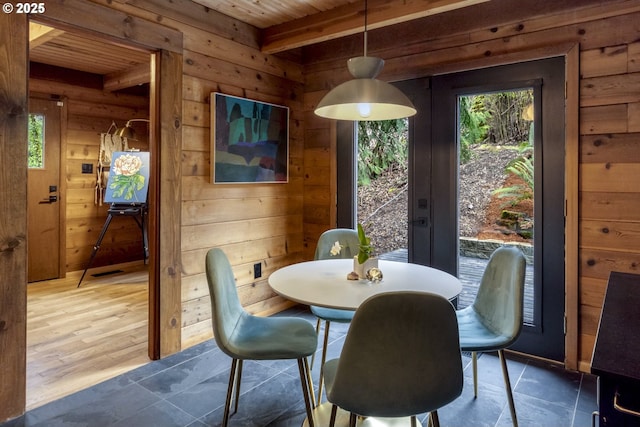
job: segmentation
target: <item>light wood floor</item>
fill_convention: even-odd
[[[32,409],[133,369],[149,362],[147,353],[148,319],[148,281],[147,266],[139,262],[88,270],[79,289],[77,285],[81,272],[68,273],[66,278],[28,284],[27,289],[27,409]],[[115,270],[123,271],[96,277],[92,275]]]

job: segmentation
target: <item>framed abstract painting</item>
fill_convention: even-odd
[[[237,97],[214,92],[211,96],[211,150],[212,156],[211,179],[214,184],[260,183],[288,183],[288,148],[289,111],[287,107]]]

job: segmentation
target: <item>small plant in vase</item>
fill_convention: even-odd
[[[369,237],[367,237],[363,226],[359,223],[357,227],[359,242],[359,250],[358,254],[354,259],[354,269],[353,274],[348,278],[357,279],[364,279],[366,278],[373,281],[379,281],[382,276],[378,268],[378,259],[372,256],[374,251],[374,250]]]
[[[374,249],[369,238],[366,234],[362,225],[358,223],[357,227],[358,241],[358,254],[353,259],[353,271],[347,275],[347,280],[354,280],[367,279],[372,282],[379,282],[382,278],[382,274],[378,267],[378,258],[373,256]],[[337,256],[343,251],[343,245],[337,240],[332,246],[329,251],[331,256]]]

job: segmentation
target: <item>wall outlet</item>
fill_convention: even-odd
[[[261,269],[261,263],[258,263],[254,264],[254,279],[257,279],[261,277],[262,276]]]
[[[93,164],[87,163],[82,163],[81,168],[83,174],[89,174],[93,173]]]

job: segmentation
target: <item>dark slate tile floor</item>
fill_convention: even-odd
[[[231,360],[218,349],[214,341],[208,341],[164,359],[152,362],[135,370],[87,389],[32,410],[21,417],[4,423],[0,427],[148,427],[195,427],[220,426]],[[508,355],[508,364],[520,427],[590,427],[592,412],[596,410],[596,378],[590,375],[566,371],[555,365]],[[255,427],[301,427],[305,417],[296,361],[276,361],[254,362],[247,361],[243,370],[242,392],[238,413],[231,417],[230,426]],[[505,393],[499,361],[496,355],[488,353],[478,359],[480,381],[478,398],[474,400],[470,357],[464,356],[465,383],[462,395],[456,400],[438,411],[442,426],[506,427],[512,424]],[[338,357],[348,326],[344,324],[332,324],[328,358]],[[306,309],[296,308],[281,314],[305,317],[315,323],[313,316]],[[319,367],[317,362],[313,369],[316,385]],[[426,427],[426,415],[419,418]]]

